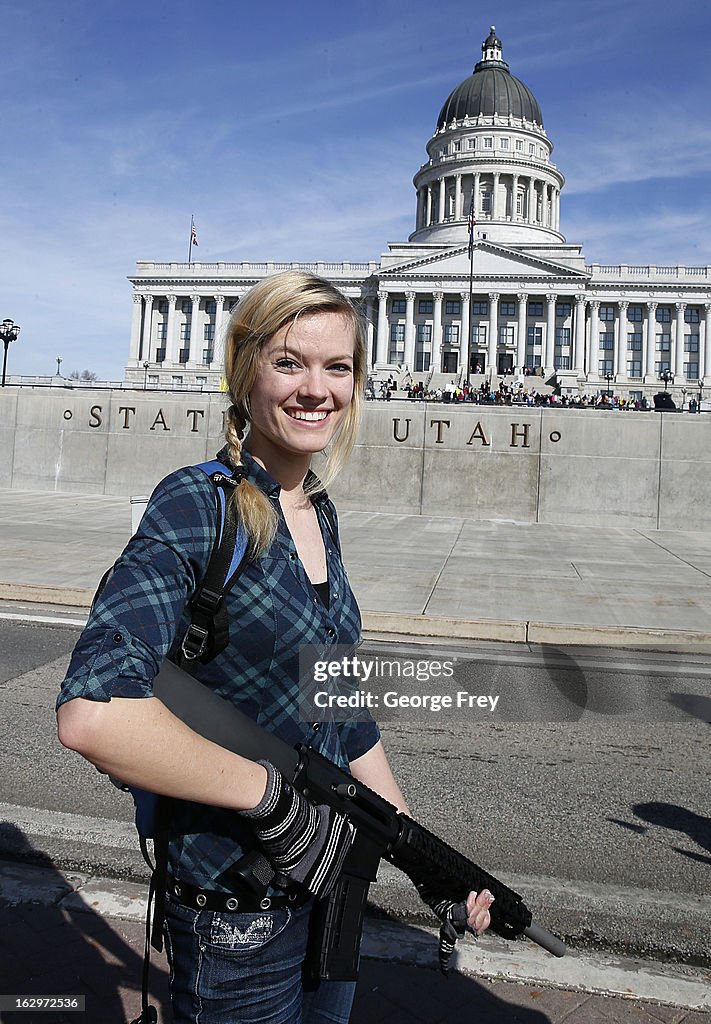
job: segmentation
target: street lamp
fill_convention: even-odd
[[[686,406],[686,401],[687,389],[686,387],[682,387],[682,412],[685,410]]]
[[[702,377],[698,381],[698,392],[697,413],[701,414],[701,409],[703,393],[704,381]]]
[[[662,382],[663,380],[665,392],[667,392],[669,383],[673,383],[674,376],[670,369],[664,369],[659,373],[659,378]]]
[[[60,377],[60,368],[62,361],[62,357],[57,355],[56,360],[57,364],[57,368],[56,375]]]
[[[604,378],[607,383],[607,394],[610,399],[612,396],[610,389],[610,382],[614,379],[614,375],[608,371],[604,374]]]
[[[150,364],[147,360],[143,363],[144,373],[144,390],[148,389],[147,388],[147,379],[148,371]]]
[[[16,339],[21,328],[10,319],[5,319],[0,327],[0,337],[4,344],[4,351],[2,375],[2,382],[1,386],[4,387],[6,379],[6,368],[9,344]]]

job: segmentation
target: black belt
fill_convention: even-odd
[[[253,893],[232,893],[199,888],[171,878],[168,880],[167,891],[168,895],[183,905],[198,910],[241,912],[251,913],[289,907],[294,909],[304,905],[311,898],[311,894],[306,890],[286,892],[275,896],[259,896]]]

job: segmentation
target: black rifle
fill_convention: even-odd
[[[386,859],[419,881],[428,881],[442,898],[459,904],[471,892],[487,888],[495,898],[490,912],[493,930],[512,938],[523,934],[558,957],[565,955],[565,943],[532,921],[532,916],[521,896],[409,817],[398,812],[394,806],[314,750],[301,744],[294,748],[262,728],[230,703],[167,660],[154,682],[154,693],[168,709],[200,735],[251,760],[268,759],[314,804],[329,804],[347,817],[357,831],[338,883],[328,897],[315,904],[320,921],[319,950],[312,950],[309,958],[313,975],[320,979],[357,980],[362,923],[369,886],[375,880],[380,859]]]

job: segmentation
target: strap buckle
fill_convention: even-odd
[[[186,660],[197,660],[206,652],[209,635],[209,631],[197,625],[193,621],[188,628],[183,639],[181,647],[181,652]]]

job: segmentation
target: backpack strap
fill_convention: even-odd
[[[231,495],[233,490],[247,474],[244,467],[231,468],[216,460],[197,466],[210,477],[215,488],[218,515],[217,532],[210,559],[203,580],[196,590],[189,604],[191,620],[182,641],[178,663],[185,668],[185,662],[208,661],[224,650],[229,642],[229,627],[224,598],[245,567],[249,541],[248,535],[238,524],[232,508]]]

